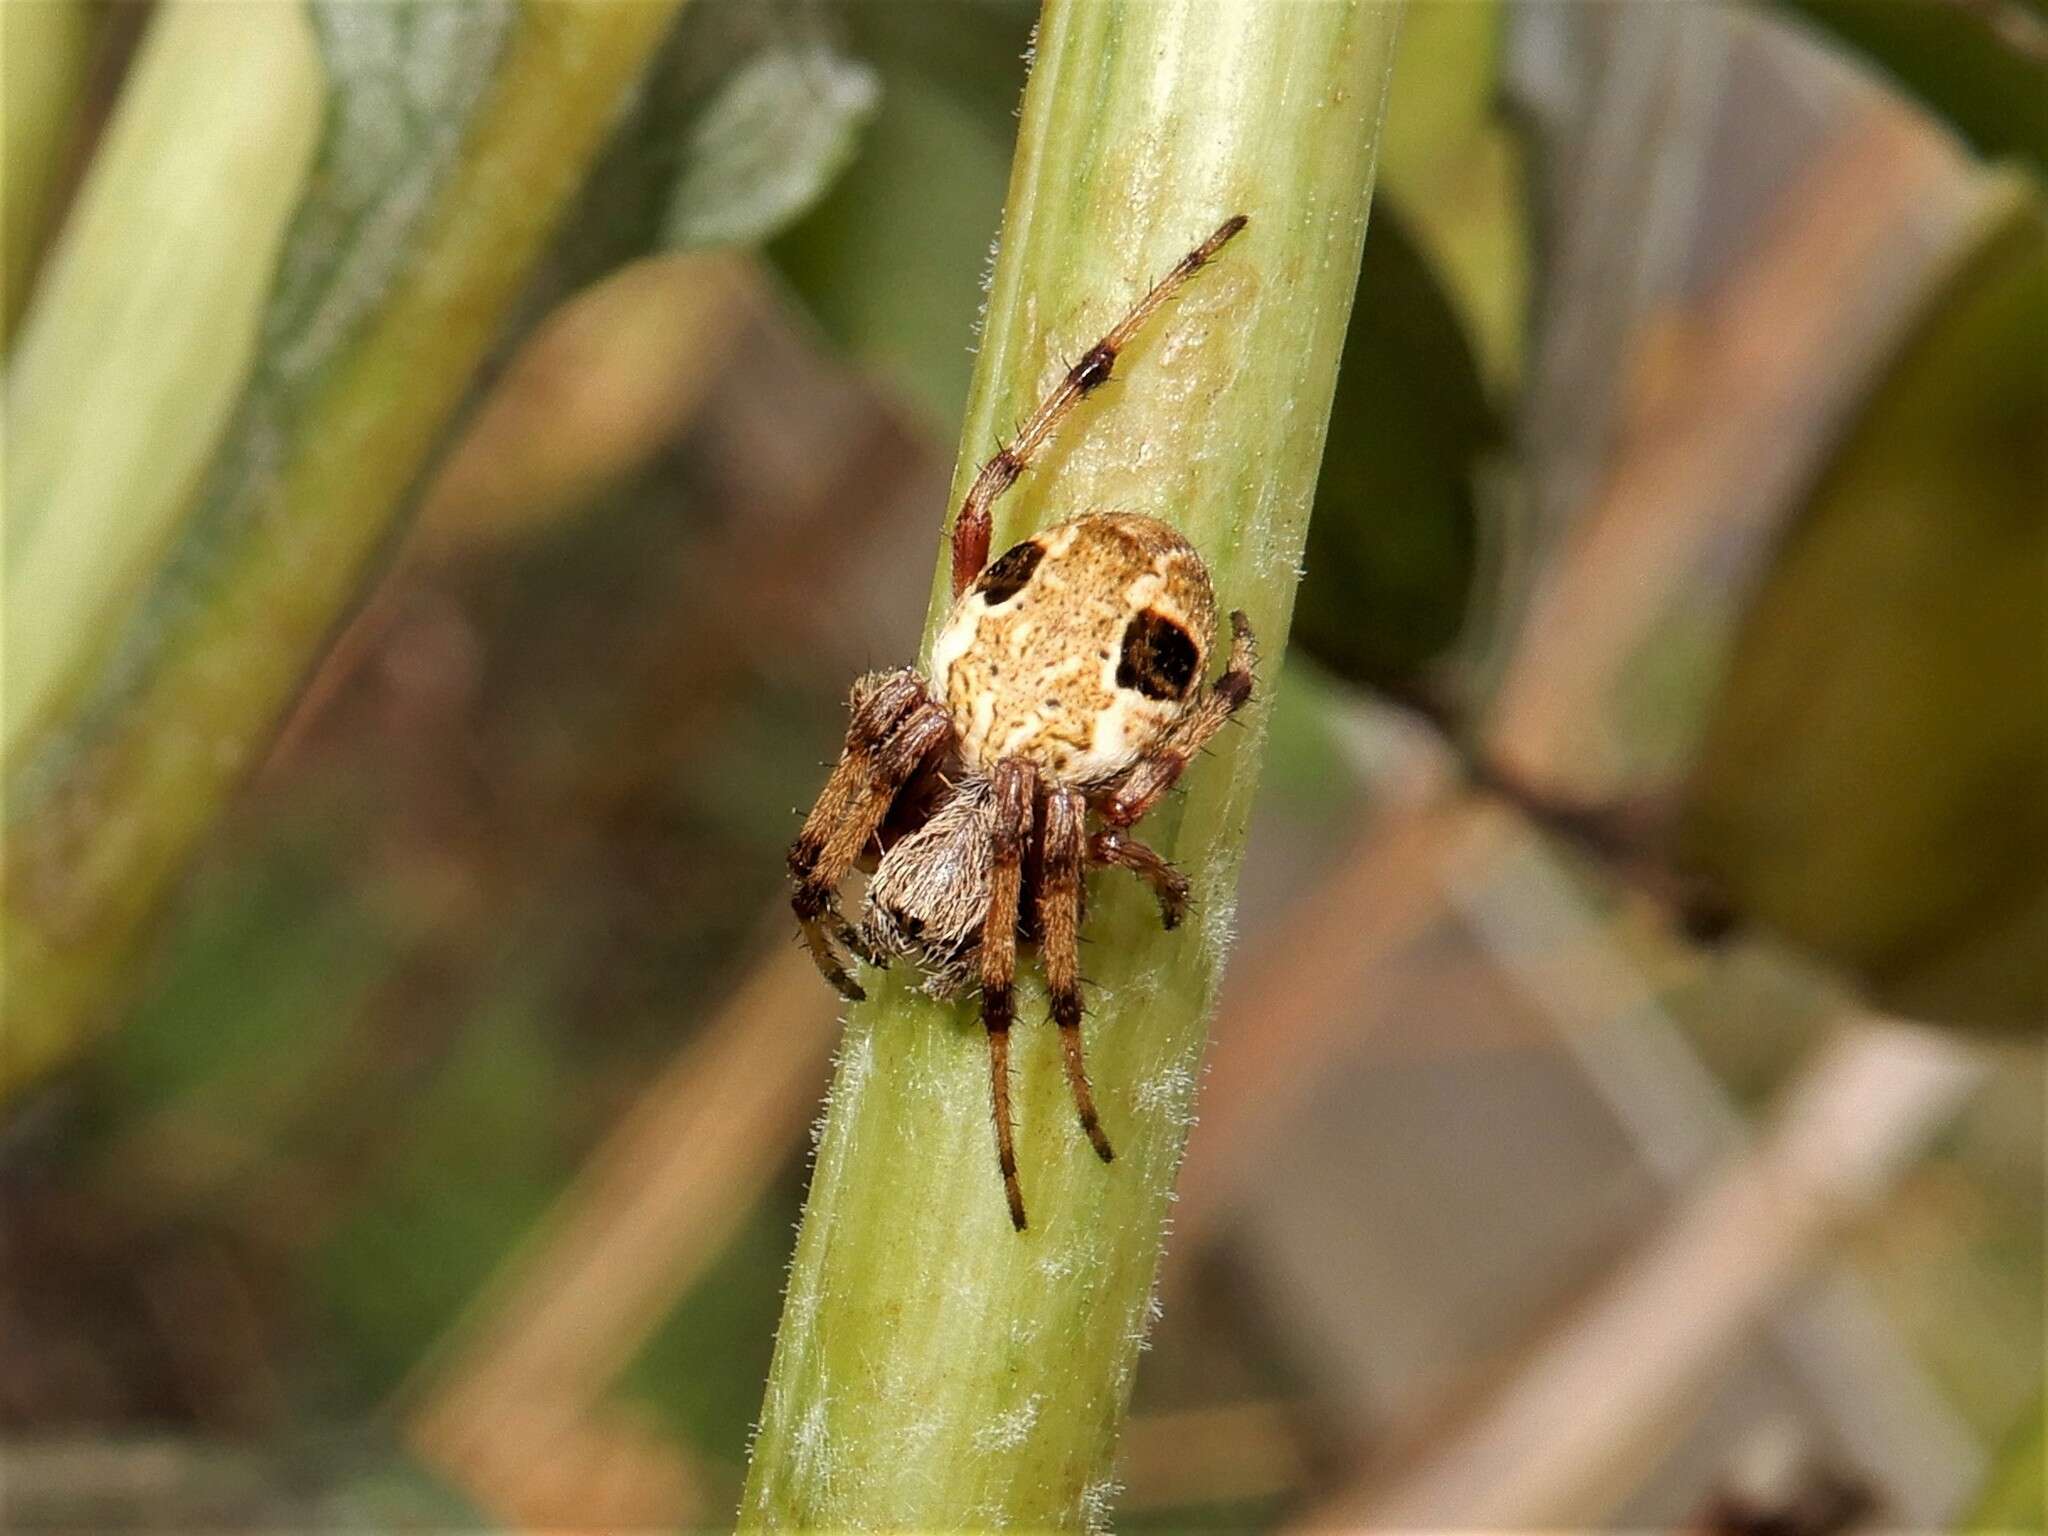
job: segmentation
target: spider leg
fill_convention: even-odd
[[[1126,828],[1137,822],[1173,787],[1188,763],[1252,695],[1254,666],[1257,658],[1256,642],[1246,615],[1240,610],[1232,613],[1233,644],[1225,672],[1202,695],[1159,746],[1138,761],[1111,789],[1100,809],[1104,820],[1116,828]]]
[[[1009,1089],[1009,1032],[1014,1019],[1013,989],[1024,857],[1033,826],[1038,774],[1028,759],[1008,758],[997,763],[992,777],[995,800],[994,857],[990,878],[989,901],[980,947],[982,1015],[989,1046],[994,1117],[999,1160],[1010,1217],[1016,1230],[1023,1231],[1026,1220],[1017,1169]]]
[[[1089,840],[1087,855],[1090,863],[1124,868],[1144,879],[1151,887],[1158,902],[1163,927],[1170,930],[1178,926],[1185,913],[1189,892],[1189,882],[1185,875],[1157,852],[1119,828],[1109,827],[1097,831]]]
[[[981,465],[956,517],[952,535],[952,596],[956,602],[987,562],[991,535],[991,509],[1053,435],[1064,416],[1085,396],[1109,380],[1118,355],[1145,322],[1245,227],[1248,218],[1241,213],[1225,221],[1209,237],[1188,253],[1073,365],[1012,438]]]
[[[902,788],[952,733],[950,719],[930,697],[917,673],[907,670],[860,681],[854,689],[852,716],[843,753],[790,849],[787,863],[796,886],[791,901],[805,944],[822,975],[849,1000],[860,1001],[865,994],[848,972],[833,941],[838,940],[859,955],[864,949],[832,905],[836,889],[881,824]]]
[[[1112,1162],[1115,1155],[1100,1125],[1084,1063],[1080,1028],[1083,1010],[1079,981],[1078,935],[1082,901],[1082,870],[1087,851],[1085,836],[1086,799],[1079,791],[1057,788],[1047,799],[1042,875],[1037,904],[1041,956],[1069,1084],[1082,1126],[1101,1161]]]

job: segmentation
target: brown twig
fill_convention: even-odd
[[[1385,1487],[1350,1489],[1302,1519],[1300,1529],[1411,1529],[1435,1526],[1577,1525],[1599,1520],[1667,1448],[1686,1411],[1731,1347],[1810,1265],[1845,1222],[1876,1200],[1965,1099],[1982,1075],[1983,1062],[1962,1045],[1925,1029],[1867,1017],[1849,1020],[1785,1096],[1764,1138],[1691,1199],[1557,1330],[1463,1429],[1434,1445]]]

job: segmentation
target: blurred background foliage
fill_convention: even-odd
[[[782,931],[779,851],[838,739],[846,678],[914,648],[1007,171],[1033,6],[695,1],[681,8],[9,2],[5,5],[7,938],[0,1405],[15,1526],[724,1523],[758,1403],[835,1015]],[[1583,1520],[1675,1524],[1844,1483],[1893,1526],[1960,1519],[1982,1486],[1987,1529],[2040,1528],[2044,964],[2048,949],[2048,374],[2042,190],[2048,16],[2034,0],[1815,0],[1655,9],[1416,1],[1397,65],[1388,141],[1239,915],[1241,942],[1116,1506],[1126,1527],[1266,1529],[1420,1487],[1456,1402],[1477,1420],[1728,1161],[1786,1116],[1826,1041],[1875,1009],[1926,1021],[1977,1076],[1961,1111],[1934,1089],[1874,1099],[1899,1141],[1813,1251],[1790,1247],[1768,1316],[1735,1323],[1676,1425],[1614,1449]],[[217,48],[269,62],[231,89]]]

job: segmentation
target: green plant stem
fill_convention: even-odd
[[[270,736],[328,636],[357,594],[486,353],[511,314],[530,272],[618,119],[681,0],[460,11],[493,52],[405,62],[412,76],[439,62],[451,76],[486,67],[489,76],[460,119],[460,142],[425,202],[402,210],[410,237],[401,251],[365,245],[363,207],[297,243],[306,264],[285,263],[270,301],[261,370],[164,555],[140,575],[141,591],[116,593],[88,674],[6,763],[6,1031],[0,1055],[0,1098],[62,1057],[119,992],[157,904]],[[342,6],[350,27],[412,24],[406,12]],[[129,237],[147,244],[149,209],[132,208]],[[377,197],[407,197],[411,186],[374,177]],[[166,145],[110,145],[137,156],[171,153]],[[204,94],[212,82],[194,70],[182,88]],[[410,130],[451,127],[424,110]],[[349,178],[314,178],[330,195]],[[93,170],[121,181],[121,166]]]
[[[1132,1384],[1227,940],[1264,719],[1259,703],[1143,830],[1194,877],[1195,917],[1169,935],[1135,881],[1113,874],[1091,880],[1086,955],[1090,1071],[1119,1160],[1107,1168],[1091,1155],[1075,1119],[1035,978],[1022,989],[1012,1077],[1029,1230],[1010,1230],[995,1164],[985,1042],[972,1003],[930,1003],[906,976],[869,974],[871,1001],[852,1010],[826,1119],[741,1515],[745,1527],[1099,1525],[1113,1494],[1111,1457]],[[1363,240],[1397,4],[1072,0],[1047,7],[1025,102],[1001,248],[954,487],[955,504],[978,462],[1130,300],[1229,213],[1248,213],[1251,226],[1120,361],[1116,381],[1087,401],[997,510],[995,548],[1086,507],[1136,509],[1175,521],[1207,557],[1223,608],[1247,609],[1269,659],[1259,683],[1267,698],[1277,676]],[[946,606],[942,543],[931,615]]]
[[[10,451],[6,469],[5,691],[0,703],[0,761],[15,763],[38,724],[54,717],[105,639],[111,614],[172,541],[205,467],[226,434],[259,350],[259,333],[283,242],[312,169],[329,92],[312,25],[302,7],[285,5],[255,11],[177,0],[154,18],[49,267],[6,378]]]
[[[11,339],[14,325],[27,301],[49,221],[79,125],[77,119],[105,17],[82,0],[43,0],[39,3],[0,6],[0,152],[4,152],[5,176],[0,178],[0,347]]]

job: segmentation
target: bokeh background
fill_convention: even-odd
[[[1711,1530],[2040,1529],[2048,827],[2048,292],[2041,178],[2048,139],[2048,17],[2030,0],[1658,5],[1417,0],[1397,64],[1376,208],[1238,912],[1240,931],[1118,1478],[1120,1528],[1218,1531],[1571,1523]],[[655,57],[640,104],[543,259],[405,521],[231,799],[56,1056],[0,1104],[0,1506],[11,1529],[717,1528],[735,1507],[835,1035],[837,1004],[791,941],[780,854],[838,744],[849,677],[912,655],[938,540],[1034,12],[1025,4],[695,2]],[[0,17],[10,99],[59,74],[53,148],[9,120],[9,320],[28,327],[117,99],[156,18],[148,7],[9,0]],[[39,835],[15,769],[9,839]],[[34,530],[10,482],[9,540]]]

